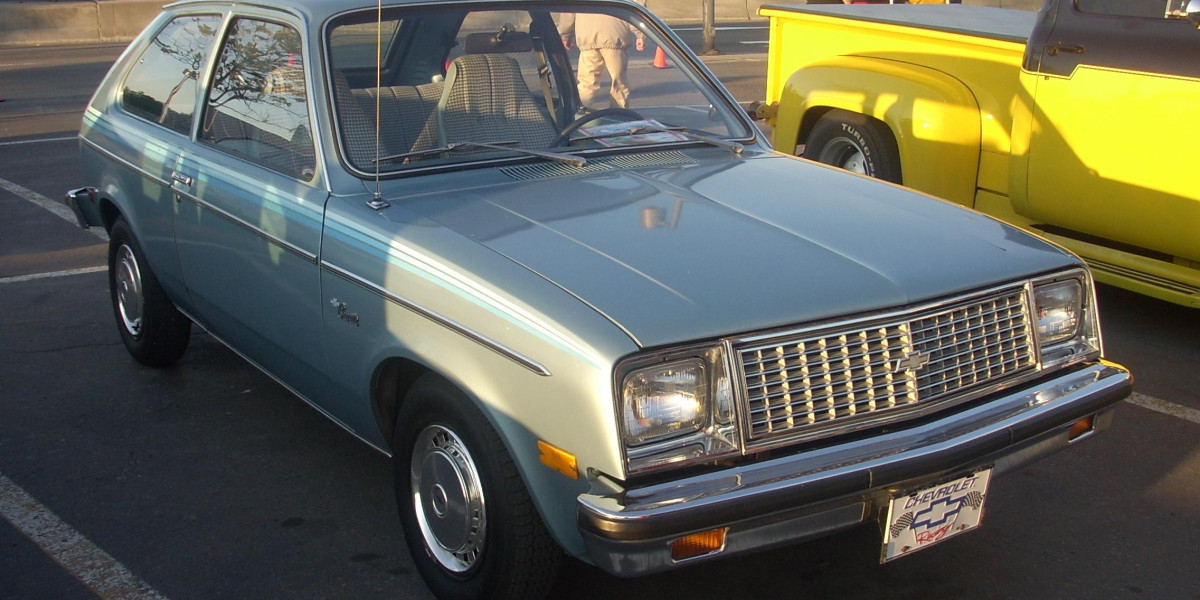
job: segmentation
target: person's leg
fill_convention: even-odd
[[[602,68],[605,61],[599,50],[581,50],[577,75],[578,85],[578,92],[581,103],[581,108],[595,109],[596,97],[600,89],[600,77]]]
[[[604,65],[611,79],[610,92],[613,107],[628,108],[630,91],[625,78],[628,62],[628,53],[622,49],[603,49],[599,51],[603,57]]]

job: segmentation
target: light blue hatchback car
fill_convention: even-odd
[[[80,135],[86,187],[66,195],[82,225],[108,229],[111,297],[120,334],[134,359],[154,367],[180,360],[195,323],[364,441],[393,457],[400,518],[413,559],[431,589],[441,598],[535,598],[547,592],[562,556],[574,556],[622,577],[655,572],[827,534],[873,520],[881,522],[881,561],[902,556],[978,526],[991,477],[1089,437],[1109,425],[1113,405],[1131,392],[1126,370],[1103,360],[1091,274],[1072,254],[993,219],[917,193],[774,152],[713,76],[652,13],[624,0],[410,1],[379,6],[329,0],[187,1],[169,5],[117,62],[86,110]],[[652,69],[647,55],[626,65],[629,100],[585,82],[586,106],[575,67],[588,29],[602,26],[661,51],[672,69]],[[620,64],[636,53],[606,53]]]

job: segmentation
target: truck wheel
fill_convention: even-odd
[[[148,366],[161,367],[175,363],[185,353],[190,337],[191,321],[180,312],[167,296],[145,259],[141,248],[124,219],[118,218],[111,228],[108,255],[108,269],[111,300],[118,328],[123,342],[130,354],[138,361]]]
[[[813,128],[808,138],[802,157],[841,168],[853,172],[896,183],[902,183],[899,151],[890,130],[880,122],[860,114],[835,109],[822,116]]]
[[[462,392],[437,375],[426,375],[414,385],[400,409],[394,436],[393,466],[398,506],[406,542],[415,565],[430,589],[441,600],[543,598],[553,584],[563,555],[542,522],[506,447],[481,413]]]

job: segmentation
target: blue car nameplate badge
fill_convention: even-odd
[[[925,548],[978,526],[983,515],[983,507],[992,470],[987,469],[964,477],[893,497],[891,501],[883,533],[884,537],[881,562],[885,562]]]

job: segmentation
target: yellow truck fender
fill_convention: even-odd
[[[783,85],[774,124],[774,144],[777,149],[794,153],[799,144],[804,144],[814,125],[831,110],[838,109],[861,114],[884,123],[897,143],[904,185],[968,206],[973,206],[980,160],[981,114],[976,98],[962,82],[942,72],[911,63],[887,59],[855,56],[838,56],[809,63],[792,74]]]

